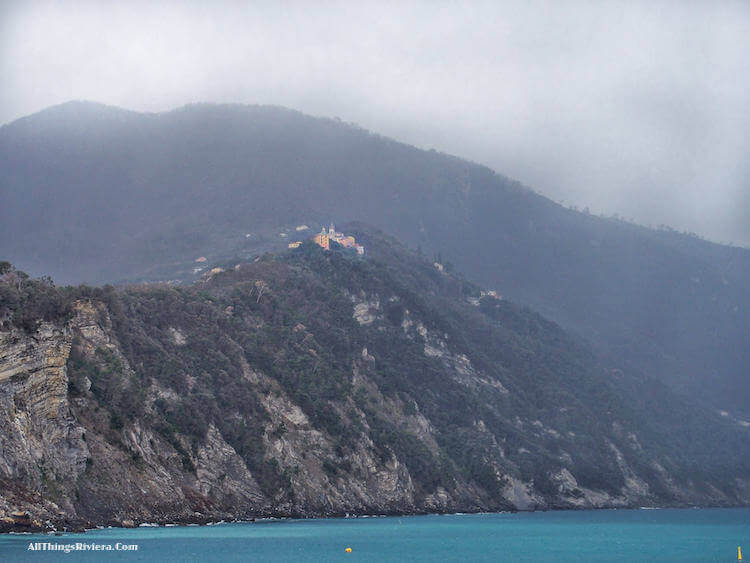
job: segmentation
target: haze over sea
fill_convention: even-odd
[[[750,555],[750,509],[696,509],[557,511],[509,514],[441,515],[337,519],[262,521],[254,523],[232,523],[209,526],[151,527],[94,530],[84,534],[46,535],[7,535],[0,538],[0,559],[14,561],[78,560],[137,561],[520,561],[737,561],[737,546],[746,545]],[[118,542],[139,545],[138,552],[52,552],[28,551],[28,545],[34,542],[73,544],[77,542],[114,545]]]

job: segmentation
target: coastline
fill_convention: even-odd
[[[536,507],[528,509],[484,510],[434,511],[392,511],[380,513],[292,513],[266,512],[241,517],[223,516],[210,516],[199,514],[172,518],[112,519],[96,523],[88,520],[64,518],[42,522],[32,520],[31,524],[11,524],[7,522],[0,522],[0,534],[21,535],[39,534],[58,535],[69,533],[83,533],[96,530],[109,529],[159,528],[197,526],[211,526],[223,524],[256,523],[279,521],[304,520],[347,519],[422,516],[500,514],[512,514],[542,512],[572,512],[618,510],[654,510],[673,509],[677,510],[698,509],[713,509],[750,508],[748,504],[717,504],[699,505],[684,503],[675,503],[658,506],[643,505],[619,506],[558,506]]]

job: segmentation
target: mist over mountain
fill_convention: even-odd
[[[278,107],[197,104],[162,114],[142,114],[82,101],[54,107],[0,128],[0,199],[0,255],[33,274],[49,274],[59,282],[99,283],[151,279],[193,280],[196,257],[205,256],[210,264],[285,247],[303,224],[314,230],[331,221],[364,220],[464,273],[466,277],[530,307],[593,342],[612,365],[625,366],[662,380],[681,393],[742,419],[750,410],[750,386],[746,381],[750,335],[750,251],[707,242],[666,229],[656,230],[566,209],[485,167],[434,151],[423,151],[333,119],[318,119]]]

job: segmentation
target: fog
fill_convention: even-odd
[[[285,105],[313,115],[336,116],[382,134],[425,148],[433,148],[483,163],[557,201],[654,225],[665,224],[719,241],[750,246],[750,99],[750,2],[644,2],[290,2],[3,2],[0,6],[0,124],[71,99],[87,99],[141,111],[165,111],[195,100]]]

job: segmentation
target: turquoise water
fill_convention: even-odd
[[[194,527],[173,527],[95,530],[84,534],[48,535],[6,535],[0,537],[0,561],[90,560],[113,561],[345,561],[714,561],[737,561],[737,545],[747,547],[746,560],[750,560],[750,509],[645,510],[556,511],[512,514],[442,515],[345,519],[290,520]],[[137,552],[55,552],[27,551],[30,542],[48,542],[56,544],[93,543],[114,546],[117,542],[139,545]]]

